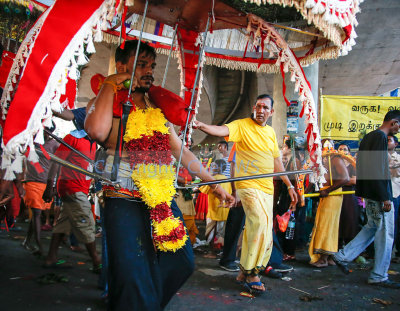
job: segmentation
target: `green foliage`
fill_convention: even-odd
[[[221,0],[232,7],[244,12],[254,14],[264,19],[265,21],[273,23],[291,22],[294,21],[302,20],[303,18],[300,13],[298,13],[296,9],[292,7],[284,7],[280,5],[272,4],[264,4],[258,5],[254,3],[248,3],[241,0]]]

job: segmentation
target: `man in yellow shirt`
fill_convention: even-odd
[[[209,125],[196,121],[195,127],[210,135],[224,137],[229,141],[236,142],[237,149],[235,177],[256,175],[284,171],[274,130],[266,122],[273,113],[273,99],[268,95],[264,94],[257,97],[253,110],[253,114],[251,118],[240,119],[221,126]],[[271,254],[273,243],[272,235],[273,217],[273,178],[263,178],[261,179],[253,179],[235,182],[236,190],[241,201],[246,215],[245,229],[243,234],[242,251],[240,261],[240,270],[237,280],[242,281],[249,290],[255,293],[261,293],[265,291],[265,286],[260,281],[258,274],[265,269]],[[280,177],[288,188],[292,202],[291,207],[297,203],[297,195],[293,186],[287,176]]]

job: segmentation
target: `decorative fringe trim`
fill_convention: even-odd
[[[268,39],[268,44],[272,47],[274,51],[279,51],[279,55],[275,65],[276,68],[280,68],[284,72],[290,72],[291,81],[295,82],[295,91],[299,93],[299,100],[302,104],[306,118],[305,118],[308,148],[310,154],[310,158],[313,163],[315,169],[311,177],[315,181],[321,185],[325,182],[324,175],[326,171],[322,164],[322,160],[321,141],[319,133],[318,124],[314,99],[310,87],[299,62],[293,52],[285,41],[273,27],[255,15],[248,14],[249,22],[248,30],[253,31],[257,34],[254,39],[260,38],[262,40]],[[263,46],[261,41],[258,41],[259,46]]]
[[[21,45],[14,59],[13,64],[9,73],[4,89],[1,99],[1,107],[4,121],[11,101],[13,91],[17,81],[19,81],[20,74],[22,74],[24,64],[29,57],[31,51],[34,45],[34,41],[39,33],[44,22],[51,10],[51,7],[42,14],[28,33]]]
[[[61,95],[65,92],[65,86],[67,82],[67,71],[71,79],[76,79],[79,77],[77,69],[79,63],[83,64],[88,60],[82,57],[83,51],[83,44],[94,40],[101,41],[102,35],[102,30],[107,29],[107,19],[110,15],[110,11],[114,11],[114,0],[106,0],[92,15],[75,35],[66,48],[59,60],[54,67],[52,72],[48,80],[49,81],[40,98],[33,110],[26,129],[9,140],[8,144],[3,148],[3,157],[7,156],[11,159],[16,159],[25,151],[26,146],[30,146],[30,150],[28,160],[34,162],[38,162],[38,156],[35,151],[33,141],[33,136],[39,134],[37,141],[42,142],[41,133],[43,126],[41,120],[50,118],[52,114],[51,110],[60,111],[62,110],[59,100]],[[44,12],[35,25],[28,34],[20,48],[14,61],[7,83],[7,88],[2,98],[2,107],[3,111],[7,112],[9,103],[11,99],[10,93],[13,88],[12,82],[16,75],[23,72],[23,68],[29,57],[35,42],[34,41],[40,31],[44,21],[53,7],[51,7]],[[12,166],[9,165],[6,171],[5,178],[12,178],[14,174],[12,172]],[[19,168],[17,163],[13,166]],[[94,47],[90,46],[92,52]],[[80,61],[76,61],[75,56]]]
[[[276,5],[295,7],[298,12],[307,20],[309,24],[313,23],[317,28],[321,30],[325,37],[332,41],[336,46],[341,47],[344,34],[342,28],[348,25],[352,25],[354,31],[354,25],[358,25],[355,15],[360,11],[359,4],[365,0],[349,0],[345,1],[339,0],[262,0],[243,0],[243,1],[258,4],[256,5],[267,4],[278,4]],[[339,17],[335,14],[331,14],[331,11],[338,13]],[[328,6],[329,10],[326,9]]]

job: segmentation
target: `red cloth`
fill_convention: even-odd
[[[162,87],[153,85],[150,89],[148,93],[150,101],[162,110],[167,120],[174,124],[179,126],[183,126],[186,124],[188,103],[187,103],[180,97],[174,93]],[[126,101],[128,97],[128,89],[120,89],[114,98],[113,109],[113,117],[121,117],[122,113],[122,107],[121,103]],[[102,74],[95,74],[91,79],[91,88],[93,92],[97,95],[105,78]]]
[[[12,200],[7,204],[7,216],[10,217],[16,218],[19,214],[20,210],[21,197],[20,197],[17,189],[14,183],[13,184],[13,188],[14,196]]]
[[[198,32],[178,28],[178,45],[183,48],[180,51],[182,60],[183,68],[181,69],[183,73],[184,79],[183,83],[185,87],[184,96],[184,100],[186,104],[186,107],[189,107],[192,95],[192,92],[197,92],[198,82],[194,91],[193,88],[196,75],[199,57],[200,45],[196,45],[196,41],[199,34]],[[192,108],[195,108],[196,104],[196,100],[197,94],[195,94],[194,101]]]
[[[76,91],[77,85],[75,80],[68,78],[68,81],[66,87],[66,94],[60,96],[60,102],[64,107],[68,107],[70,109],[74,109],[75,107],[75,103]]]
[[[203,193],[199,193],[197,198],[196,203],[195,209],[196,211],[196,215],[195,219],[201,220],[205,220],[208,210],[208,195]]]
[[[82,192],[88,194],[91,181],[91,178],[66,167],[62,167],[57,187],[59,195],[62,196],[78,192]],[[76,138],[69,134],[63,140],[71,146],[84,154],[94,161],[96,149],[96,145],[90,143],[86,138]],[[92,170],[91,165],[83,158],[63,145],[60,145],[55,154],[57,156],[71,163],[88,170]]]
[[[85,23],[100,6],[104,0],[59,0],[54,2],[53,6],[49,8],[50,12],[44,22],[39,34],[36,39],[28,60],[25,67],[23,76],[19,83],[18,88],[10,106],[5,124],[3,140],[5,144],[16,135],[25,130],[34,108],[45,88],[54,67],[59,60],[66,47]]]
[[[2,59],[2,63],[0,67],[0,87],[3,88],[4,88],[10,71],[13,63],[14,57],[15,59],[15,54],[11,52],[7,51],[3,51],[3,53],[1,56]]]

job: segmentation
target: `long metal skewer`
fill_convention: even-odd
[[[178,188],[177,180],[178,180],[180,166],[181,164],[182,158],[185,142],[189,122],[192,110],[194,110],[193,105],[195,92],[198,81],[201,68],[201,63],[206,43],[207,35],[209,27],[210,21],[210,14],[208,17],[206,26],[204,34],[203,46],[201,48],[199,52],[199,56],[196,74],[194,84],[192,90],[192,94],[190,104],[188,108],[188,112],[186,122],[185,129],[183,135],[182,143],[179,157],[176,170],[175,187]],[[200,91],[199,89],[198,92]]]
[[[331,192],[327,195],[330,196],[344,195],[351,194],[355,194],[355,191],[342,191],[338,192]],[[309,194],[304,194],[304,197],[319,197],[320,195],[320,193],[307,193]]]
[[[94,161],[81,152],[71,146],[63,140],[45,128],[44,127],[44,131],[50,136],[54,139],[61,144],[65,146],[77,154],[82,157],[91,164],[94,165]]]
[[[148,0],[146,0],[146,2],[143,15],[142,17],[142,21],[140,33],[138,40],[138,43],[136,49],[135,59],[134,61],[130,83],[130,86],[128,94],[128,98],[130,98],[132,90],[133,81],[135,74],[139,53],[143,32],[145,22],[148,6]]]
[[[91,172],[87,170],[82,168],[62,159],[55,155],[51,153],[48,153],[49,156],[51,160],[61,165],[71,169],[88,176],[101,181],[106,184],[113,186],[117,188],[121,188],[118,182],[114,182],[109,179],[108,179],[103,176],[93,172]],[[43,152],[38,148],[35,148],[36,152],[41,155],[45,156]]]
[[[254,179],[265,178],[281,176],[287,175],[302,174],[309,174],[313,172],[312,170],[296,170],[294,171],[276,172],[274,173],[245,176],[230,178],[225,179],[206,182],[198,183],[187,185],[184,186],[186,187],[177,186],[178,189],[191,188],[207,185],[217,184],[230,182]]]

